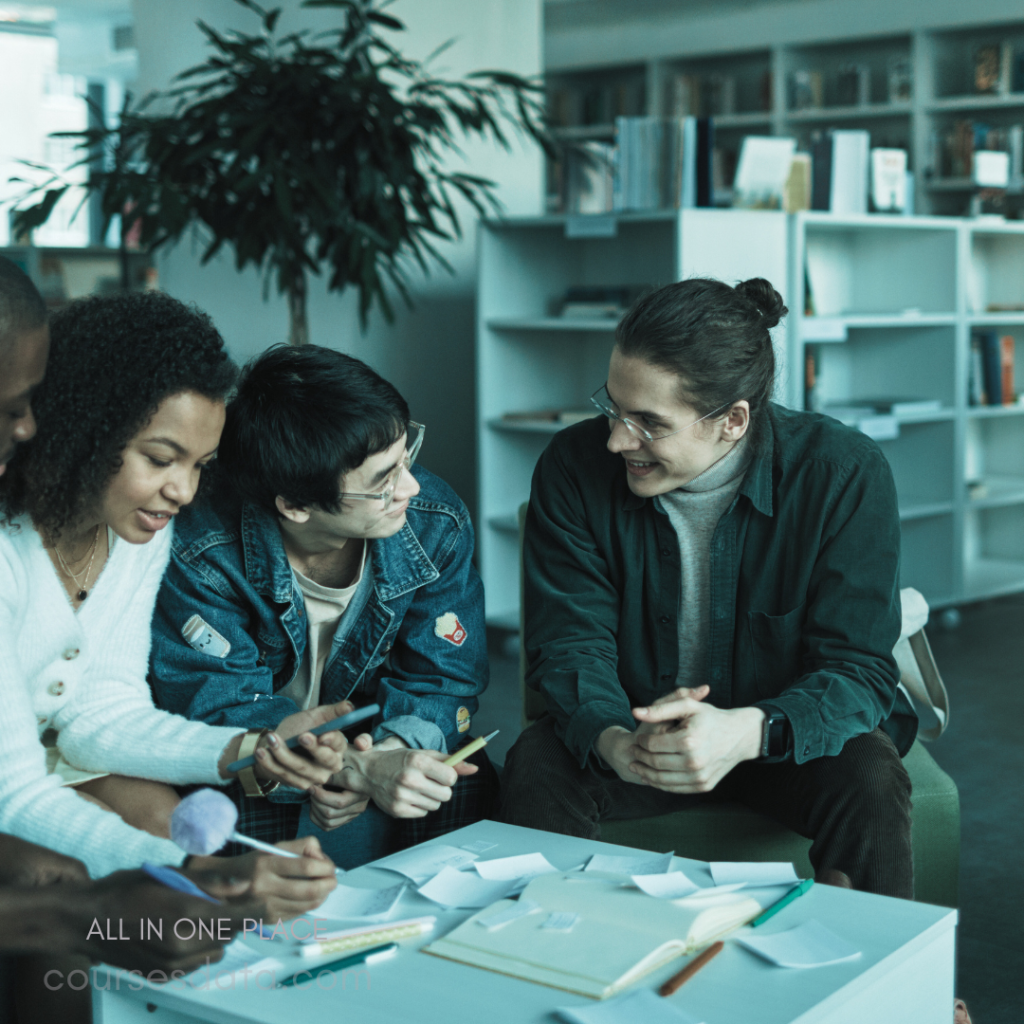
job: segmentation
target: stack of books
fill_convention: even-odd
[[[1017,403],[1014,374],[1015,352],[1015,339],[1013,335],[998,336],[995,331],[979,331],[972,334],[968,389],[969,404],[973,406],[1012,405]]]

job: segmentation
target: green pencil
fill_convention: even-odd
[[[752,923],[752,927],[756,927],[764,923],[795,900],[810,890],[814,883],[814,879],[810,878],[801,881],[795,886],[783,897],[774,904],[762,912]]]

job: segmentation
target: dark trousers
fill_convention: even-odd
[[[601,821],[644,818],[674,812],[707,800],[736,800],[812,840],[809,856],[816,873],[835,868],[848,874],[855,889],[908,899],[913,899],[913,862],[911,844],[911,781],[889,736],[879,729],[848,741],[838,756],[819,758],[802,764],[743,762],[731,771],[710,794],[680,795],[625,781],[592,763],[583,769],[555,733],[553,720],[546,716],[524,731],[508,754],[502,778],[502,822],[599,840]],[[675,851],[685,857],[685,848]]]

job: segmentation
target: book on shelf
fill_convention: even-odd
[[[804,351],[805,367],[804,390],[804,407],[805,411],[817,412],[821,411],[818,387],[818,360],[817,345],[806,345]]]
[[[665,88],[665,109],[668,116],[680,118],[699,115],[701,111],[701,82],[698,76],[686,73],[678,73],[668,77]]]
[[[907,152],[903,149],[878,147],[871,149],[871,195],[873,208],[879,212],[903,212],[907,204]]]
[[[715,73],[707,76],[702,84],[702,107],[696,112],[709,116],[729,115],[736,112],[736,78],[732,75]]]
[[[863,130],[846,130],[828,129],[816,134],[812,142],[812,209],[842,214],[858,214],[867,212],[868,179],[870,133]]]
[[[734,181],[733,205],[748,208],[777,209],[782,208],[785,202],[785,195],[793,164],[796,142],[794,138],[756,135],[748,135],[743,139]]]
[[[872,397],[858,400],[859,403],[869,407],[876,413],[900,416],[918,415],[939,412],[943,409],[942,400],[933,398],[893,397]]]
[[[1002,335],[1000,339],[1001,393],[1001,401],[1003,405],[1013,405],[1016,401],[1014,372],[1015,356],[1015,338],[1011,335]]]
[[[613,209],[626,211],[665,208],[684,208],[713,205],[712,176],[713,131],[710,118],[688,118],[630,117],[616,119],[615,132],[617,154],[613,196]]]
[[[928,162],[938,176],[948,178],[970,178],[980,185],[991,187],[1021,186],[1024,175],[1024,125],[994,126],[984,122],[965,119],[958,119],[942,132],[934,131],[929,142],[930,153]]]
[[[474,915],[444,937],[425,947],[426,953],[597,999],[608,998],[674,959],[692,953],[749,922],[762,911],[757,899],[737,893],[715,899],[685,897],[679,900],[654,899],[636,888],[623,886],[623,877],[595,874],[589,879],[558,873],[539,876],[529,883],[519,900],[530,900],[536,908],[496,928],[487,928],[486,920],[516,905],[504,899]],[[544,927],[548,918],[557,913],[578,915],[569,932]]]
[[[840,66],[836,78],[836,102],[841,106],[869,105],[871,98],[871,85],[870,70],[866,65],[853,63]]]
[[[573,144],[566,150],[564,171],[566,194],[566,212],[578,214],[597,214],[609,212],[613,209],[617,151],[612,144],[594,141]]]
[[[812,167],[811,154],[798,152],[793,154],[790,163],[789,171],[783,191],[783,209],[788,213],[811,209]]]
[[[975,184],[988,188],[1006,188],[1010,182],[1010,156],[1009,152],[990,150],[977,150],[974,154],[972,169],[972,179]]]
[[[561,301],[560,316],[569,319],[619,318],[641,295],[650,290],[649,286],[622,285],[624,286],[572,286],[566,289]]]
[[[894,56],[889,59],[887,67],[887,98],[890,103],[903,103],[911,101],[913,90],[913,64],[909,57],[899,56]]]
[[[871,405],[862,403],[854,404],[828,403],[821,408],[821,412],[845,424],[856,428],[876,441],[893,440],[899,437],[900,433],[899,417],[890,413],[881,413]]]
[[[975,93],[995,93],[998,89],[1000,78],[1000,53],[1001,49],[998,44],[982,46],[976,49],[973,56],[973,84]]]
[[[971,336],[969,355],[968,374],[968,403],[972,406],[982,406],[986,404],[986,396],[984,384],[984,373],[980,339],[976,334]]]
[[[824,86],[822,72],[800,69],[790,73],[788,81],[789,88],[788,103],[790,111],[798,111],[808,109],[820,109],[824,104]]]

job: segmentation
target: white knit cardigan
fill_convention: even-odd
[[[94,878],[149,861],[179,865],[186,855],[176,844],[141,831],[61,785],[58,777],[47,774],[41,735],[48,729],[57,730],[57,745],[66,760],[79,769],[177,783],[223,784],[216,767],[224,747],[240,730],[197,723],[155,708],[146,682],[152,617],[158,588],[169,557],[172,524],[141,546],[118,540],[87,599],[76,614],[36,531],[26,516],[0,526],[0,830],[82,860]]]

